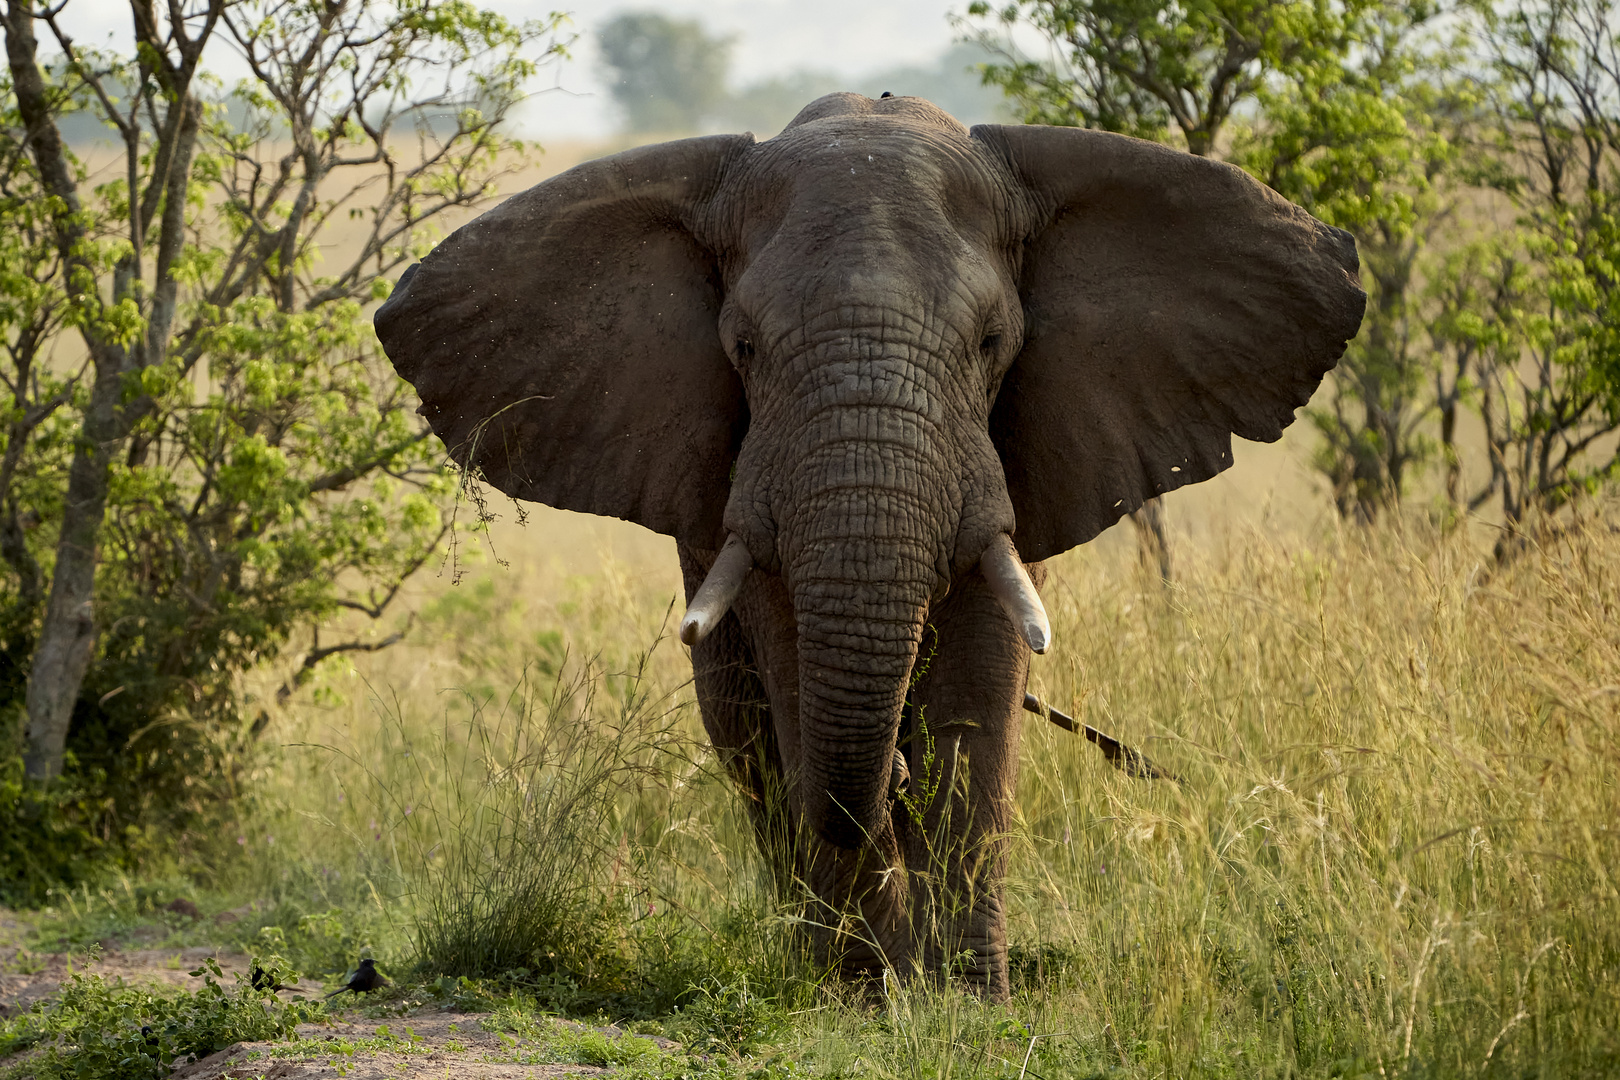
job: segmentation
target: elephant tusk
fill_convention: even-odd
[[[1038,593],[1009,536],[1003,532],[994,539],[981,557],[980,568],[995,595],[1032,651],[1043,655],[1049,646],[1052,635],[1049,621]]]
[[[738,535],[730,534],[704,581],[693,597],[680,624],[679,637],[686,646],[694,646],[710,633],[729,610],[753,565],[752,556]]]

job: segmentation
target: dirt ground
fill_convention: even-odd
[[[301,1052],[297,1058],[273,1057],[289,1048],[265,1043],[239,1043],[201,1061],[176,1069],[175,1080],[296,1080],[342,1076],[350,1080],[376,1080],[419,1077],[425,1080],[519,1080],[606,1075],[610,1069],[581,1065],[524,1063],[525,1052],[534,1046],[532,1040],[507,1038],[483,1030],[473,1014],[428,1013],[392,1020],[388,1029],[397,1036],[409,1029],[414,1038],[411,1052],[372,1051],[344,1053],[344,1042],[368,1038],[376,1033],[377,1024],[336,1022],[328,1025],[305,1025],[298,1028],[301,1038],[331,1045],[331,1051]],[[622,1033],[615,1028],[597,1029],[611,1037]]]
[[[224,985],[234,985],[234,973],[247,971],[249,957],[210,948],[107,950],[92,964],[65,954],[27,954],[15,947],[0,947],[0,1017],[27,1010],[35,1002],[53,995],[61,983],[74,973],[120,977],[130,982],[152,982],[195,989],[203,981],[188,974],[208,957],[215,957],[225,976]]]
[[[174,1080],[300,1080],[340,1076],[353,1080],[416,1078],[439,1080],[543,1080],[547,1078],[604,1075],[613,1070],[585,1065],[551,1063],[541,1040],[486,1031],[480,1014],[448,1012],[431,1005],[381,1019],[363,1017],[359,1008],[324,1023],[300,1025],[298,1043],[238,1043],[204,1059],[176,1065]],[[92,973],[136,983],[157,983],[196,990],[203,981],[188,974],[211,956],[221,966],[226,986],[234,983],[233,973],[247,971],[248,956],[204,947],[142,950],[110,939],[93,963],[62,953],[31,953],[12,943],[0,944],[0,1016],[11,1016],[54,994],[71,973]],[[575,1035],[592,1029],[612,1040],[626,1034],[615,1026],[591,1029],[559,1019],[548,1023]],[[0,910],[0,943],[13,938],[21,926]],[[677,1046],[669,1040],[642,1036],[664,1051]],[[386,1048],[374,1048],[382,1035]]]

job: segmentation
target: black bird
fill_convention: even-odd
[[[251,985],[254,990],[287,991],[297,993],[305,992],[299,988],[280,983],[255,960],[251,966],[250,973]]]
[[[348,974],[342,987],[326,995],[327,1000],[347,990],[357,993],[368,993],[391,984],[376,968],[374,960],[370,958],[360,960],[358,968]]]

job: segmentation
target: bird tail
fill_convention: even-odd
[[[327,1000],[350,989],[349,987],[345,986],[324,995],[323,1000]]]

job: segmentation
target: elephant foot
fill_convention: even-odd
[[[958,901],[956,905],[940,903],[933,897],[929,908],[916,913],[917,925],[916,931],[923,972],[941,981],[952,981],[994,1000],[1003,1001],[1010,995],[1010,986],[1004,905],[998,892],[984,891]]]

